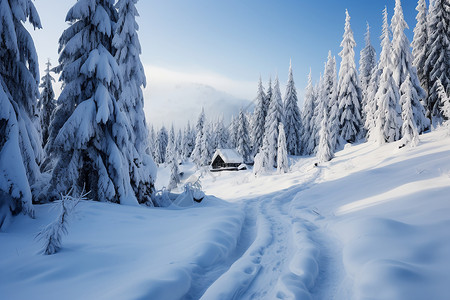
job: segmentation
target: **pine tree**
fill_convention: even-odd
[[[221,149],[228,148],[229,142],[229,136],[228,132],[225,127],[223,121],[223,116],[222,119],[221,117],[217,123],[216,130],[217,145],[217,149]]]
[[[267,117],[268,112],[270,104],[270,101],[272,97],[273,92],[272,81],[270,76],[269,79],[266,96],[265,100],[264,111],[264,119],[268,118]]]
[[[34,28],[41,28],[39,16],[31,0],[2,0],[0,5],[0,137],[0,229],[7,224],[10,217],[21,213],[33,216],[32,196],[30,187],[35,183],[40,176],[38,164],[41,160],[42,150],[39,132],[35,126],[37,119],[36,105],[38,97],[39,68],[37,54],[31,36],[24,27],[24,23],[28,20]]]
[[[213,151],[211,145],[211,133],[210,124],[209,124],[205,122],[202,132],[200,143],[200,157],[198,162],[198,166],[205,166],[209,164],[212,157]]]
[[[41,78],[41,82],[40,86],[42,89],[41,95],[38,106],[40,120],[40,124],[42,135],[42,146],[44,147],[47,142],[49,134],[48,130],[49,130],[50,119],[53,112],[56,106],[55,95],[53,90],[52,83],[56,80],[50,75],[51,69],[50,70],[51,65],[50,60],[48,60],[46,66],[45,75]]]
[[[413,114],[413,99],[418,96],[413,94],[417,92],[413,85],[411,78],[409,74],[407,74],[407,78],[403,83],[400,90],[401,94],[400,103],[402,110],[402,120],[403,122],[401,131],[402,133],[402,138],[405,144],[408,144],[414,147],[418,144],[418,137],[419,133],[417,127]]]
[[[151,125],[150,129],[149,127],[149,132],[148,136],[150,148],[149,146],[149,149],[150,150],[153,160],[155,156],[155,151],[156,137],[153,125]]]
[[[353,37],[353,33],[350,27],[350,17],[346,9],[346,15],[345,30],[341,44],[342,50],[339,54],[342,59],[339,74],[338,95],[340,127],[340,135],[343,140],[347,142],[354,142],[361,138],[362,121],[361,112],[361,95],[354,57],[354,48],[356,44]]]
[[[262,84],[261,77],[259,78],[258,88],[257,95],[255,100],[256,104],[253,116],[252,129],[253,145],[253,149],[257,152],[262,146],[263,141],[264,133],[265,120],[267,112],[267,108],[265,107],[266,103],[266,96]]]
[[[116,6],[118,13],[118,20],[115,27],[116,28],[112,43],[116,50],[115,57],[118,63],[122,78],[122,86],[120,91],[117,96],[118,101],[129,120],[129,125],[132,129],[129,135],[129,143],[127,147],[131,184],[134,191],[140,203],[146,202],[151,204],[151,197],[154,187],[154,163],[152,158],[150,148],[154,146],[149,143],[147,125],[143,108],[144,102],[142,88],[146,86],[146,80],[143,66],[140,60],[141,48],[137,32],[139,27],[135,19],[139,15],[136,6],[137,0],[118,0]]]
[[[243,109],[241,109],[239,113],[238,121],[237,134],[237,144],[236,151],[243,157],[244,161],[244,163],[250,163],[252,162],[251,153],[250,142],[250,138],[248,128],[249,128],[248,124],[247,119],[243,111]]]
[[[168,188],[169,191],[176,188],[179,183],[180,185],[181,180],[180,179],[180,174],[178,166],[178,162],[175,160],[173,160],[170,164],[171,168],[171,172]]]
[[[283,108],[280,91],[278,77],[276,77],[272,97],[270,103],[265,126],[265,131],[263,143],[263,147],[267,149],[269,157],[269,162],[276,168],[276,164],[278,136],[279,135],[278,128],[279,123],[283,123],[283,114],[282,116]]]
[[[393,75],[399,89],[405,81],[408,75],[410,76],[411,86],[414,90],[412,93],[413,98],[411,99],[412,103],[414,120],[418,130],[420,134],[429,127],[429,123],[425,116],[425,110],[421,101],[426,98],[426,93],[420,85],[416,68],[412,65],[413,59],[410,49],[410,44],[404,32],[408,27],[407,23],[405,22],[400,0],[396,0],[395,8],[395,12],[391,22],[391,26],[393,31],[392,50]]]
[[[428,38],[427,27],[427,9],[425,0],[419,0],[416,9],[418,13],[416,17],[417,22],[414,31],[414,37],[411,46],[412,46],[413,64],[416,67],[419,79],[422,87],[428,90],[428,82],[427,77],[425,71],[425,63],[427,55],[427,42]]]
[[[200,166],[201,164],[202,144],[202,140],[206,141],[203,136],[205,133],[205,115],[203,107],[202,110],[199,116],[196,126],[196,136],[195,141],[194,148],[191,154],[191,157],[194,162],[197,166]]]
[[[53,152],[55,163],[47,193],[51,199],[56,199],[58,193],[63,193],[72,188],[76,194],[85,186],[94,201],[108,201],[125,204],[137,204],[136,194],[131,185],[130,172],[129,168],[131,159],[129,147],[131,127],[127,116],[123,110],[123,103],[117,100],[122,82],[121,72],[114,56],[115,49],[112,44],[117,15],[113,0],[79,0],[68,12],[66,20],[70,24],[59,40],[60,64],[57,68],[61,73],[64,88],[58,100],[58,104],[52,124],[56,136],[47,150]],[[156,169],[152,163],[149,167],[150,175],[155,176]]]
[[[367,22],[367,28],[365,36],[365,46],[363,50],[361,50],[360,55],[359,69],[360,77],[360,84],[362,92],[362,121],[364,125],[366,119],[365,110],[368,100],[368,93],[370,81],[373,73],[376,69],[376,53],[374,48],[371,44],[370,37],[370,28]]]
[[[376,139],[377,134],[375,132],[376,125],[377,109],[378,109],[377,104],[376,93],[377,93],[381,75],[383,70],[377,66],[372,74],[368,89],[366,106],[365,104],[364,109],[364,113],[366,118],[365,121],[365,127],[366,135],[367,139]]]
[[[301,149],[301,131],[302,131],[300,110],[298,104],[297,94],[293,77],[292,66],[290,62],[288,81],[286,88],[285,98],[284,103],[284,115],[286,130],[286,136],[287,150],[290,155],[300,155]]]
[[[334,152],[340,144],[340,137],[339,132],[340,130],[339,125],[340,123],[338,118],[339,106],[337,96],[337,77],[336,62],[335,57],[331,57],[331,51],[329,54],[327,65],[326,79],[328,83],[326,89],[328,97],[328,115],[327,124],[329,132],[329,139],[331,150]]]
[[[326,162],[332,159],[334,155],[333,153],[334,153],[331,142],[330,137],[330,126],[327,126],[328,120],[328,115],[326,110],[324,110],[323,115],[321,128],[319,133],[320,139],[318,147],[317,154],[316,155],[320,163]]]
[[[387,8],[385,8],[383,12],[383,30],[381,46],[382,50],[380,56],[379,66],[382,71],[378,89],[375,98],[377,102],[376,127],[373,132],[374,136],[369,138],[375,140],[379,143],[392,142],[400,139],[401,120],[399,102],[400,97],[398,88],[393,76],[393,67],[391,57],[391,45],[389,37],[389,29],[387,15]]]
[[[161,164],[165,163],[165,155],[167,150],[168,140],[168,134],[166,128],[163,126],[158,132],[156,137],[155,146],[155,156],[154,158],[156,163]]]
[[[180,159],[182,158],[182,153],[183,153],[182,149],[182,145],[183,137],[181,129],[179,129],[177,134],[176,137],[175,147],[176,149],[175,153],[177,158]]]
[[[446,93],[444,88],[442,84],[438,78],[437,82],[437,86],[438,102],[441,108],[443,117],[447,124],[449,124],[450,122],[450,98],[448,94]]]
[[[183,136],[183,140],[182,145],[183,143],[183,148],[182,152],[183,154],[183,158],[186,159],[190,157],[194,148],[195,140],[193,130],[192,132],[191,128],[189,120],[188,123],[186,127],[185,128]]]
[[[289,166],[287,149],[286,136],[284,129],[283,123],[279,123],[279,128],[278,126],[279,133],[278,137],[277,150],[277,171],[279,174],[286,173],[289,171]]]
[[[428,93],[427,108],[431,115],[433,125],[434,124],[439,124],[442,119],[442,113],[438,101],[438,78],[447,92],[450,92],[450,26],[450,5],[447,0],[433,0],[430,4],[427,27],[428,28],[427,55],[425,63],[425,71],[428,81],[428,85],[429,89]]]
[[[171,162],[175,160],[176,160],[176,140],[174,128],[172,123],[169,133],[167,145],[166,149],[164,162],[167,164],[173,163]]]
[[[306,88],[305,95],[304,104],[303,109],[301,113],[301,116],[303,127],[302,135],[303,153],[307,155],[312,153],[313,149],[308,148],[309,143],[312,133],[312,127],[314,120],[313,121],[315,107],[314,106],[315,99],[314,98],[314,90],[312,82],[312,75],[310,70],[308,77],[308,84]]]
[[[323,118],[323,114],[324,110],[328,105],[328,98],[326,95],[325,86],[325,82],[324,77],[320,74],[319,80],[315,88],[315,97],[314,95],[315,102],[314,106],[315,108],[311,126],[312,130],[311,135],[309,142],[308,148],[311,149],[311,153],[316,153],[320,138],[319,134],[321,126],[321,122]]]
[[[237,131],[238,119],[234,116],[232,116],[231,122],[228,129],[230,139],[230,143],[229,143],[231,148],[236,148],[237,146]]]

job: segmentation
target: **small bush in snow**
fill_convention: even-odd
[[[68,230],[67,230],[69,219],[80,200],[87,200],[88,193],[85,193],[83,189],[83,191],[79,197],[74,197],[70,196],[71,191],[65,195],[61,195],[61,199],[59,201],[55,202],[55,206],[59,208],[59,213],[57,218],[53,222],[41,229],[41,231],[35,237],[43,241],[43,251],[45,255],[50,255],[54,254],[60,250],[62,241],[62,236],[68,233]]]

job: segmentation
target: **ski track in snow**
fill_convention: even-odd
[[[320,167],[312,172],[306,173],[303,182],[280,192],[248,199],[243,199],[242,203],[246,216],[236,250],[226,262],[194,274],[194,285],[184,299],[257,299],[313,299],[320,294],[320,287],[330,285],[328,282],[333,282],[335,276],[329,274],[328,268],[331,264],[336,271],[334,257],[336,257],[334,247],[329,242],[329,238],[326,234],[321,232],[314,222],[322,218],[318,213],[306,207],[294,205],[297,194],[311,187],[320,175]],[[326,289],[333,291],[336,287]]]

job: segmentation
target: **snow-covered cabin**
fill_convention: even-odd
[[[211,171],[233,170],[237,170],[246,169],[244,162],[243,157],[233,149],[217,149],[214,154],[212,160],[211,167]]]

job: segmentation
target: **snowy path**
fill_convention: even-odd
[[[303,207],[293,207],[292,202],[298,193],[312,186],[320,174],[320,168],[306,174],[302,181],[290,188],[270,194],[243,200],[246,217],[236,251],[231,264],[226,264],[227,270],[223,266],[217,266],[200,277],[204,278],[217,277],[207,288],[200,299],[312,299],[313,288],[318,278],[324,280],[331,277],[325,275],[325,271],[318,272],[323,262],[325,268],[331,264],[326,256],[322,254],[320,248],[327,248],[318,243],[329,243],[324,236],[316,241],[315,237],[317,228],[313,223],[313,218],[306,219],[304,215],[307,210],[311,216],[318,218],[317,214]],[[191,293],[189,299],[195,299],[198,294]],[[216,275],[222,271],[221,276]]]

